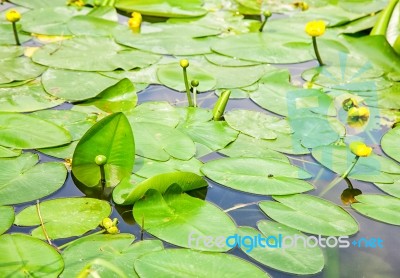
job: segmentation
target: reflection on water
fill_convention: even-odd
[[[323,272],[309,277],[400,277],[400,267],[398,263],[398,246],[400,246],[400,239],[398,235],[398,227],[378,222],[357,213],[348,206],[342,204],[341,195],[349,186],[343,179],[322,197],[340,206],[354,216],[360,225],[360,232],[349,239],[356,240],[363,238],[380,237],[383,241],[384,248],[362,248],[351,246],[345,249],[325,248],[326,265]],[[257,221],[269,218],[261,212],[256,203],[262,200],[271,200],[271,196],[259,196],[232,190],[214,183],[208,179],[210,187],[205,191],[192,192],[194,196],[203,198],[216,204],[225,211],[240,204],[251,204],[227,212],[239,226],[249,226],[256,227]],[[314,177],[308,181],[315,185],[315,190],[308,194],[318,196],[337,175],[321,166],[309,155],[298,156],[288,155],[292,163],[310,172]],[[163,100],[177,106],[187,106],[186,95],[157,85],[153,85],[139,93],[139,103],[155,100]],[[118,226],[122,232],[133,233],[139,240],[141,233],[140,227],[135,222],[132,216],[132,207],[115,206],[111,218],[118,217],[120,222]],[[380,129],[374,128],[367,133],[363,130],[347,130],[352,134],[365,138],[365,142],[374,146],[374,151],[379,154],[383,154],[378,144],[382,135],[386,128],[379,125]],[[65,185],[57,192],[41,200],[73,196],[84,196],[74,184],[70,174]],[[227,111],[237,108],[242,108],[266,112],[247,98],[240,100],[230,100],[227,107]],[[300,74],[305,69],[315,65],[315,61],[291,66],[292,82],[302,84]],[[296,277],[263,266],[247,257],[243,252],[236,248],[231,253],[249,260],[264,269],[274,277]],[[198,95],[199,106],[206,108],[212,108],[217,98],[213,93],[203,93]],[[353,187],[359,189],[364,193],[374,193],[383,194],[380,190],[370,183],[353,180]],[[24,228],[13,226],[10,232],[21,232],[28,233],[31,228]],[[221,156],[214,153],[202,158],[204,162]],[[48,156],[40,154],[41,161],[57,160]],[[23,208],[34,203],[16,206],[16,213]],[[71,105],[65,104],[55,109],[70,109]],[[56,240],[55,244],[62,244],[70,240]],[[152,238],[150,234],[144,233],[144,238]],[[165,243],[167,247],[172,245]]]

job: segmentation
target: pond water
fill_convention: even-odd
[[[324,194],[323,198],[343,207],[347,211],[358,221],[361,230],[349,240],[358,240],[362,238],[382,238],[384,248],[371,248],[350,246],[349,248],[327,248],[323,250],[326,260],[325,266],[322,272],[308,277],[400,277],[399,253],[398,249],[400,242],[398,226],[390,225],[365,217],[357,213],[348,206],[343,205],[340,198],[342,191],[347,188],[346,182],[342,181]],[[271,200],[271,197],[250,194],[237,191],[227,188],[207,179],[209,186],[206,193],[206,200],[215,204],[224,210],[227,210],[241,204],[249,204],[228,212],[238,226],[249,226],[256,227],[257,221],[269,218],[258,208],[257,202],[264,200]],[[312,173],[313,177],[309,182],[315,186],[315,190],[308,193],[319,197],[326,187],[337,175],[319,164],[309,155],[288,155],[290,162]],[[150,85],[149,87],[138,93],[139,100],[138,104],[149,101],[168,101],[171,105],[182,106],[187,106],[186,95],[159,85]],[[131,211],[131,206],[125,208],[116,206],[111,217],[117,217],[120,222],[118,226],[121,232],[131,233],[140,238],[141,231],[139,225],[134,222]],[[387,130],[387,126],[381,125],[379,129],[369,132],[356,129],[346,130],[365,139],[365,143],[373,146],[375,152],[384,156],[379,144],[380,139]],[[56,198],[78,196],[85,196],[76,188],[70,173],[63,187],[53,194],[41,199],[42,201]],[[289,69],[291,73],[292,83],[300,85],[305,82],[301,79],[301,73],[305,70],[317,66],[317,62],[309,62],[292,65],[275,65],[279,68]],[[266,112],[275,115],[257,105],[249,99],[231,99],[228,103],[226,111],[238,108]],[[265,266],[247,257],[245,253],[236,247],[229,252],[250,261],[266,271],[273,277],[286,278],[298,276],[280,272]],[[213,91],[198,95],[199,106],[206,108],[212,108],[217,98]],[[371,183],[352,180],[353,187],[360,189],[364,193],[383,193]],[[21,232],[29,233],[31,228],[18,227],[14,225],[7,233]],[[215,159],[222,156],[216,153],[212,153],[199,159],[204,162]],[[49,161],[61,161],[33,150],[32,152],[38,153],[42,162]],[[14,206],[17,213],[34,202]],[[53,109],[70,109],[72,104],[64,104]],[[55,240],[56,245],[62,244],[71,240]],[[143,238],[153,238],[150,234],[145,233]],[[165,242],[165,247],[173,247],[173,246]],[[121,17],[121,22],[127,19]],[[373,120],[379,122],[379,117]]]

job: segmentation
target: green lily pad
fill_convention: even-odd
[[[0,47],[0,59],[14,58],[23,55],[24,51],[24,49],[20,46],[2,45]]]
[[[63,128],[69,132],[71,136],[73,141],[81,139],[81,138],[88,129],[95,124],[95,117],[89,115],[85,113],[69,110],[44,110],[42,111],[38,111],[30,114],[30,115],[55,124]]]
[[[182,68],[180,67],[179,63],[172,63],[174,64],[160,65],[157,72],[157,76],[160,82],[164,85],[168,87],[178,91],[185,92],[185,87]],[[214,88],[217,82],[215,78],[210,74],[199,67],[192,65],[187,68],[187,73],[189,82],[195,79],[199,81],[198,92],[202,92],[210,90]]]
[[[400,134],[400,126],[390,130],[382,137],[381,144],[382,148],[387,155],[388,155],[399,162],[400,162],[400,147],[397,143],[397,139],[399,138]]]
[[[139,258],[138,257],[152,252],[159,251],[164,249],[161,241],[155,240],[148,240],[142,241],[132,244],[135,239],[135,236],[130,234],[119,234],[115,235],[96,235],[82,238],[72,244],[65,249],[62,254],[65,264],[65,268],[61,277],[77,277],[86,266],[95,260],[105,260],[113,265],[128,277],[138,277],[132,269],[132,263]],[[93,264],[89,269],[102,277],[113,277],[117,274],[101,265]]]
[[[81,36],[85,35],[90,36],[112,36],[113,31],[120,25],[116,22],[101,18],[88,15],[77,15],[70,19],[67,23],[67,27],[70,32],[76,36]]]
[[[268,145],[267,140],[256,139],[252,137],[243,134],[239,134],[236,140],[223,149],[217,151],[229,157],[253,157],[265,159],[270,159],[277,160],[288,163],[289,161],[286,155],[280,153],[271,149],[269,149]]]
[[[400,213],[399,215],[400,207],[400,199],[398,198],[383,195],[369,194],[367,195],[363,194],[356,197],[357,203],[353,203],[351,206],[358,212],[370,218],[386,223],[394,225],[400,225]]]
[[[135,87],[129,79],[125,78],[118,82],[114,85],[106,89],[97,96],[82,103],[80,105],[88,106],[92,105],[106,112],[110,113],[123,112],[127,112],[133,110],[138,100]]]
[[[259,139],[276,139],[278,136],[275,131],[282,133],[289,134],[293,133],[287,121],[282,119],[259,112],[250,110],[233,110],[225,114],[224,117],[229,126],[241,132],[256,138]]]
[[[108,202],[101,200],[89,198],[61,198],[59,199],[54,199],[40,203],[40,213],[47,233],[50,239],[66,238],[74,236],[80,236],[91,230],[95,229],[101,222],[105,218],[109,216],[111,212],[111,208]],[[34,205],[26,208],[19,212],[16,216],[14,224],[20,226],[39,226],[32,230],[32,236],[42,239],[46,238],[43,232],[40,219],[37,212],[37,207]]]
[[[86,37],[77,37],[57,43],[53,43],[45,45],[33,54],[32,58],[34,62],[52,67],[65,69],[85,71],[111,71],[121,68],[125,70],[144,67],[152,64],[158,61],[160,56],[124,47],[116,43],[113,39],[105,37]]]
[[[232,219],[219,208],[208,202],[197,198],[191,197],[186,194],[169,192],[162,197],[161,193],[155,190],[149,190],[146,194],[145,198],[138,200],[135,204],[133,212],[134,217],[137,223],[144,223],[144,229],[149,233],[172,244],[183,247],[204,251],[221,252],[228,251],[230,248],[224,244],[219,246],[215,245],[211,246],[204,244],[201,240],[197,243],[190,240],[191,235],[195,238],[203,236],[224,237],[234,234],[236,230],[236,226]]]
[[[49,195],[59,189],[63,185],[67,175],[67,170],[63,164],[55,162],[42,163],[38,164],[39,158],[37,154],[25,153],[15,158],[1,158],[0,163],[2,171],[0,173],[1,186],[0,187],[0,205],[17,204],[39,199],[48,195]]]
[[[74,141],[69,144],[64,146],[49,148],[38,149],[38,151],[47,155],[62,159],[72,159],[75,149],[79,141]]]
[[[211,277],[271,277],[258,267],[235,256],[229,254],[209,253],[183,249],[166,249],[166,250],[150,253],[143,256],[134,262],[135,270],[143,278],[152,277],[194,277],[204,278]]]
[[[219,66],[232,67],[236,67],[251,66],[260,64],[259,62],[242,60],[235,57],[231,57],[214,53],[210,53],[212,54],[206,54],[205,56],[206,58],[209,62]]]
[[[161,161],[165,161],[173,157],[178,159],[187,160],[193,157],[196,150],[193,142],[190,137],[180,131],[167,126],[153,123],[142,122],[142,123],[139,122],[132,125],[135,132],[135,138],[137,154],[144,157]]]
[[[312,177],[309,173],[299,168],[288,163],[272,159],[248,158],[223,158],[205,163],[201,170],[206,176],[216,182],[236,190],[257,194],[266,195],[282,195],[299,193],[311,190],[314,188],[312,185],[300,179],[306,179]]]
[[[281,237],[305,238],[307,241],[307,236],[297,230],[276,222],[263,220],[257,223],[258,229],[262,232],[250,227],[241,227],[238,229],[238,233],[242,238],[250,236],[252,238],[258,237],[267,238],[273,236],[263,245],[266,247],[257,246],[249,251],[244,245],[240,247],[248,256],[269,267],[285,272],[302,275],[313,274],[320,272],[324,266],[324,256],[322,250],[317,246],[312,247],[306,246],[300,240],[296,245],[283,247],[278,245],[278,238]]]
[[[193,123],[195,122],[184,123],[180,124],[177,129],[188,135],[194,142],[199,143],[206,146],[213,151],[218,150],[223,148],[236,139],[238,135],[237,131],[229,127],[226,122],[218,121],[208,121],[210,122]]]
[[[64,264],[61,255],[51,246],[41,240],[22,234],[6,234],[1,236],[0,237],[0,260],[2,263],[0,266],[0,273],[6,277],[25,277],[28,275],[32,277],[45,277],[47,278],[58,277],[64,268]],[[35,249],[35,253],[31,251]]]
[[[72,34],[67,27],[67,22],[73,17],[77,15],[84,15],[88,13],[89,9],[85,7],[81,9],[77,9],[73,7],[68,7],[64,6],[52,7],[48,7],[39,8],[26,12],[21,18],[22,30],[29,33],[33,33],[47,35],[72,35]]]
[[[400,175],[390,174],[390,175],[394,181],[393,183],[374,183],[379,189],[387,193],[388,194],[398,198],[400,198]]]
[[[168,161],[159,161],[145,158],[138,156],[135,160],[135,165],[133,171],[136,175],[143,177],[148,178],[152,177],[156,175],[166,173],[178,171],[185,172],[190,172],[194,173],[198,175],[202,175],[200,171],[200,167],[204,164],[202,162],[194,157],[188,160],[184,160],[176,159],[171,157]]]
[[[264,201],[259,203],[261,210],[274,220],[290,227],[308,233],[329,236],[337,236],[352,235],[359,231],[358,223],[352,216],[341,207],[326,200],[314,196],[302,194],[294,194],[296,195],[278,196],[272,196],[278,202],[268,201]]]
[[[179,122],[179,115],[176,110],[176,108],[172,106],[167,102],[150,101],[152,102],[146,102],[141,104],[133,109],[133,110],[126,114],[129,120],[132,125],[139,122],[154,123],[163,125],[171,127],[175,127]]]
[[[71,140],[71,136],[65,129],[46,121],[30,116],[21,114],[0,112],[0,145],[13,148],[22,149],[30,149],[57,146],[69,143]],[[33,130],[32,127],[36,127]]]
[[[132,184],[127,180],[125,180],[116,187],[113,192],[113,199],[115,203],[124,205],[128,205],[133,204],[145,195],[148,190],[152,189],[156,190],[161,193],[165,193],[171,185],[178,185],[183,191],[187,191],[204,187],[208,185],[206,181],[200,176],[190,172],[172,172],[166,173],[158,174],[147,179],[139,183]]]
[[[157,0],[148,1],[146,0],[138,0],[133,2],[129,0],[118,0],[116,4],[116,8],[129,12],[137,11],[145,15],[164,17],[196,17],[201,16],[207,13],[207,11],[201,7],[203,2],[199,0],[186,0],[188,1],[170,0],[165,1]]]
[[[59,98],[65,99],[69,101],[80,101],[95,97],[108,88],[116,84],[119,80],[107,77],[95,72],[76,71],[57,69],[53,69],[49,68],[42,76],[42,80],[43,86],[47,93]]]
[[[0,147],[0,158],[4,158],[15,157],[19,156],[22,152],[21,150],[17,150],[8,148],[1,146]]]
[[[135,141],[133,136],[131,127],[126,117],[121,111],[110,115],[98,122],[87,131],[77,145],[73,156],[72,165],[72,173],[80,182],[89,187],[99,186],[101,177],[100,168],[95,162],[95,158],[99,155],[105,155],[107,160],[104,166],[105,178],[107,187],[114,187],[124,178],[130,176],[134,164],[135,150]]]
[[[7,231],[12,225],[15,219],[14,208],[9,206],[0,206],[0,216],[1,214],[0,223],[0,235]]]
[[[4,112],[28,112],[50,108],[63,104],[64,100],[50,95],[46,93],[39,81],[34,81],[25,85],[8,88],[0,88],[0,110]]]
[[[290,83],[290,74],[287,70],[271,71],[264,75],[259,82],[259,88],[255,91],[250,93],[250,98],[256,103],[262,107],[274,113],[285,116],[296,114],[296,115],[303,114],[317,113],[322,115],[335,116],[336,112],[332,99],[322,91],[313,89],[299,89]]]
[[[368,157],[360,157],[357,163],[348,176],[350,178],[364,181],[393,184],[393,178],[388,174],[400,174],[400,168],[395,161],[373,154]],[[347,169],[351,166],[355,156],[346,146],[322,146],[313,149],[312,154],[315,159],[324,166],[333,171],[341,175],[345,173]]]
[[[33,63],[29,58],[25,57],[14,57],[12,58],[0,59],[0,84],[9,83],[13,81],[21,81],[29,79],[33,79],[40,75],[47,68],[40,65]]]

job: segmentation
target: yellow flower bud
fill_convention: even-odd
[[[180,60],[180,66],[183,68],[187,68],[189,65],[189,61],[187,59],[184,59]]]
[[[119,229],[115,226],[113,226],[107,229],[107,233],[112,234],[117,234],[119,233]]]
[[[113,221],[109,218],[104,218],[102,221],[101,225],[106,229],[108,229],[114,226]]]
[[[360,107],[359,110],[359,117],[364,118],[369,118],[370,114],[370,112],[368,108],[366,107]]]
[[[364,120],[368,120],[368,119],[370,115],[369,109],[366,107],[353,107],[348,110],[348,117],[355,118],[361,118]]]
[[[98,166],[102,166],[106,164],[107,162],[107,157],[103,155],[97,155],[95,158],[95,162]]]
[[[368,157],[372,152],[372,148],[368,146],[362,142],[358,141],[355,141],[350,144],[350,148],[351,152],[357,156],[362,157]]]
[[[309,35],[313,37],[317,37],[322,35],[325,33],[326,27],[325,22],[321,20],[319,21],[311,21],[306,24],[305,28],[305,32]]]
[[[137,12],[134,12],[130,15],[132,16],[128,21],[128,26],[129,26],[131,30],[135,31],[139,31],[142,21],[142,16],[141,14]]]
[[[21,14],[16,10],[12,9],[6,12],[6,20],[10,22],[18,22],[21,18]]]

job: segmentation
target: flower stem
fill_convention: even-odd
[[[192,101],[190,89],[188,81],[187,73],[186,68],[183,68],[183,72],[184,80],[187,96],[188,101],[188,105],[189,107],[193,107],[193,103]]]
[[[53,245],[47,233],[46,229],[44,225],[43,219],[41,215],[40,206],[39,200],[37,200],[36,203],[36,208],[37,212],[41,225],[43,232],[44,235],[46,239],[49,244],[49,245]]]
[[[312,36],[312,41],[315,54],[320,66],[323,66],[324,65],[320,56],[316,40],[316,37],[314,36]]]
[[[192,87],[193,89],[193,106],[196,107],[197,107],[197,89],[196,87]]]
[[[226,90],[222,92],[213,109],[213,120],[215,121],[219,121],[221,120],[226,107],[228,101],[230,96],[231,92],[230,90]]]
[[[12,26],[15,39],[16,43],[16,45],[21,45],[21,43],[20,43],[18,35],[16,26],[16,22],[12,22]]]
[[[80,238],[76,238],[78,239],[73,240],[62,245],[57,248],[61,250],[67,247],[78,240],[82,239]],[[90,234],[84,237],[91,236],[101,234],[105,232],[107,230],[103,229],[101,230],[100,230],[94,233]]]
[[[340,176],[344,179],[347,178],[347,177],[350,173],[356,164],[359,158],[359,156],[355,156],[354,160],[353,160],[352,164],[342,176]]]
[[[102,193],[104,196],[105,186],[106,188],[106,183],[105,172],[104,165],[99,165],[100,169],[101,178],[100,180],[102,188]]]

